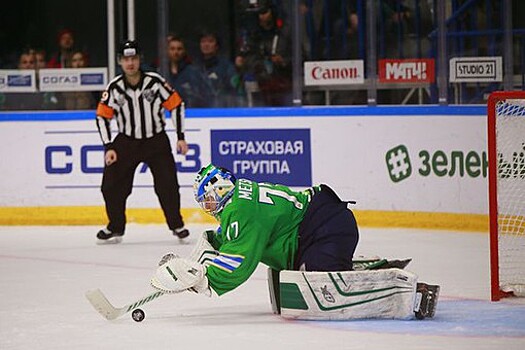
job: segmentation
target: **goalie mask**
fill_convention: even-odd
[[[236,180],[233,174],[229,171],[223,168],[217,167],[210,163],[209,165],[201,169],[195,178],[194,187],[194,194],[196,200],[204,211],[213,216],[217,216],[222,210],[227,202],[232,196],[235,190],[235,184]]]

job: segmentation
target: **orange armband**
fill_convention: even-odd
[[[97,116],[100,116],[104,118],[110,119],[114,116],[114,112],[113,108],[112,108],[107,105],[102,103],[98,103],[97,109],[96,112]]]
[[[165,109],[170,111],[179,106],[182,102],[182,100],[180,96],[177,92],[172,93],[169,98],[162,104]]]

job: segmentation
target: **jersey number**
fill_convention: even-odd
[[[239,233],[239,228],[238,221],[235,221],[230,224],[227,229],[226,236],[227,240],[232,241],[230,240],[235,239],[238,237]]]
[[[302,210],[303,208],[303,204],[299,202],[295,196],[289,194],[284,191],[279,190],[260,186],[259,189],[259,202],[264,203],[270,204],[274,205],[275,204],[273,200],[270,196],[276,196],[284,199],[294,204],[297,209]]]

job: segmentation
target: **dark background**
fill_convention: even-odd
[[[19,53],[25,48],[45,49],[48,59],[57,49],[57,33],[64,28],[73,29],[76,48],[81,49],[89,55],[89,66],[107,66],[107,5],[105,0],[76,1],[72,0],[22,0],[18,1],[3,1],[0,11],[0,68],[16,68]],[[235,38],[235,0],[168,0],[168,15],[169,31],[182,36],[186,41],[190,55],[197,54],[199,34],[204,28],[217,32],[220,36],[223,54],[232,57]],[[153,63],[157,58],[158,39],[157,34],[157,0],[135,0],[135,31],[136,37],[143,49],[146,63]],[[121,41],[127,39],[127,5],[125,0],[115,0],[115,12],[116,46]]]

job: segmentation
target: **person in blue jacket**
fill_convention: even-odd
[[[213,97],[210,84],[198,68],[192,64],[192,62],[187,53],[185,44],[182,38],[177,36],[173,36],[169,38],[167,47],[169,63],[169,73],[168,80],[171,85],[181,96],[187,107],[212,107]]]

